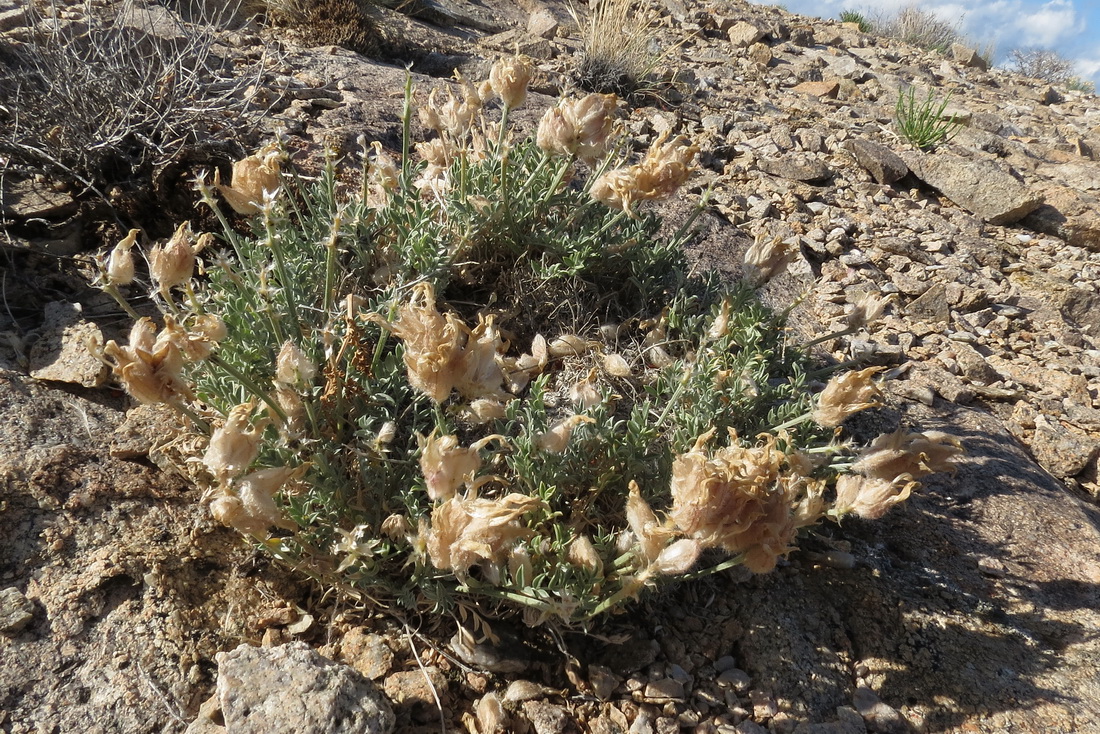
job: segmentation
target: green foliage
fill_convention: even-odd
[[[872,25],[862,13],[850,10],[845,10],[840,12],[839,19],[845,23],[856,23],[860,32],[865,33],[871,33],[873,29]]]
[[[948,142],[958,131],[960,124],[953,115],[946,120],[943,115],[951,96],[950,92],[940,101],[933,90],[929,89],[928,94],[922,103],[917,100],[915,88],[911,87],[900,92],[895,111],[895,123],[901,135],[916,147],[922,150],[940,143]]]
[[[1068,90],[1078,91],[1090,94],[1095,93],[1096,89],[1095,83],[1081,78],[1077,76],[1071,76],[1063,82]]]

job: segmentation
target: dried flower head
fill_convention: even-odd
[[[501,400],[506,397],[503,387],[504,377],[498,356],[507,348],[495,324],[493,316],[479,317],[479,323],[469,334],[462,351],[461,360],[461,368],[456,376],[455,387],[462,396],[469,400],[485,398]]]
[[[190,280],[194,271],[197,253],[201,247],[195,241],[189,222],[184,221],[178,228],[166,244],[154,246],[150,251],[148,257],[150,274],[162,295],[167,296],[169,290]]]
[[[237,497],[240,501],[227,524],[244,533],[258,535],[265,532],[270,526],[293,527],[273,500],[276,494],[298,471],[285,467],[275,467],[258,470],[243,477],[237,481]]]
[[[548,453],[557,454],[564,452],[576,427],[584,423],[595,423],[594,419],[588,416],[578,415],[573,415],[557,422],[546,431],[538,435],[535,440],[535,444],[539,449]]]
[[[465,367],[463,359],[463,346],[465,339],[465,327],[451,314],[442,315],[436,308],[434,290],[429,282],[416,285],[408,302],[401,306],[397,319],[390,327],[404,343],[404,360],[411,385],[439,403],[447,399]]]
[[[131,328],[128,347],[120,347],[113,339],[104,346],[103,354],[111,359],[113,372],[128,394],[140,403],[152,403],[171,402],[181,398],[189,399],[193,397],[192,391],[182,376],[182,370],[185,363],[185,350],[181,348],[181,335],[186,333],[176,329],[174,319],[166,317],[166,327],[167,337],[157,335],[155,326],[150,318],[140,318]]]
[[[704,547],[720,547],[732,553],[746,553],[745,566],[757,573],[771,570],[780,555],[786,553],[798,527],[792,512],[797,498],[792,494],[798,483],[780,480],[785,454],[777,449],[775,436],[763,433],[761,445],[753,447],[742,446],[731,429],[730,445],[709,455],[704,448],[714,433],[709,431],[698,439],[693,450],[675,457],[670,488],[673,499],[670,518],[684,534],[701,542]]]
[[[657,559],[667,542],[676,533],[672,529],[664,527],[658,520],[648,502],[643,498],[636,482],[631,481],[626,506],[626,518],[637,545],[637,553],[643,567],[648,567]]]
[[[958,439],[941,432],[935,431],[912,433],[900,428],[892,433],[879,435],[859,456],[853,467],[853,471],[872,479],[883,479],[890,481],[904,474],[915,480],[932,473],[944,471],[952,472],[956,470],[955,459],[964,452]]]
[[[761,232],[746,252],[744,259],[744,273],[745,279],[751,287],[756,288],[769,281],[785,269],[794,259],[798,253],[797,247],[792,243],[777,236],[769,237]]]
[[[573,98],[563,99],[558,106],[547,111],[541,119],[536,135],[536,143],[543,150],[552,154],[575,156],[591,165],[606,153],[613,129],[618,101],[614,95],[590,94],[579,99]]]
[[[462,580],[473,566],[484,563],[487,572],[494,570],[487,567],[495,565],[497,573],[508,557],[514,543],[533,534],[520,521],[523,516],[538,509],[545,509],[546,505],[541,499],[516,493],[500,498],[468,499],[453,497],[434,508],[425,538],[428,555],[433,565],[440,570],[451,570]]]
[[[282,346],[276,360],[276,368],[275,379],[277,383],[287,387],[303,388],[312,384],[316,373],[316,367],[301,349],[294,343],[288,340]]]
[[[885,296],[871,292],[866,292],[852,304],[852,308],[846,317],[846,323],[849,329],[860,329],[874,324],[882,315],[886,307],[897,298],[897,294],[893,293]]]
[[[877,373],[884,369],[881,367],[872,367],[857,371],[851,371],[832,377],[818,398],[818,405],[813,414],[813,420],[820,425],[826,427],[837,427],[852,415],[863,410],[881,405],[881,393],[871,379]]]
[[[668,141],[669,134],[668,130],[659,136],[640,163],[624,169],[615,169],[606,172],[593,181],[589,190],[592,197],[610,207],[631,213],[634,202],[663,198],[672,195],[692,174],[694,159],[700,148],[690,144],[683,135]]]
[[[527,89],[534,72],[534,68],[530,59],[525,56],[519,55],[499,60],[491,68],[488,81],[492,90],[499,96],[506,108],[513,109],[521,105],[526,99]]]
[[[574,537],[567,548],[566,557],[567,561],[586,570],[597,577],[603,576],[603,561],[594,545],[587,535],[580,534]]]
[[[209,444],[203,458],[203,463],[215,478],[223,482],[246,471],[258,453],[260,436],[267,421],[260,420],[254,423],[252,419],[255,403],[250,402],[237,405],[231,409],[223,425],[216,429],[211,436]]]
[[[131,250],[136,243],[140,229],[131,229],[125,238],[118,243],[111,251],[106,269],[107,284],[115,286],[131,284],[135,276],[135,266]]]
[[[214,185],[237,214],[248,215],[260,213],[266,199],[273,197],[279,189],[282,154],[273,142],[233,165],[231,182],[228,187],[221,184],[220,171],[215,170]]]
[[[476,447],[463,448],[459,445],[458,438],[452,435],[437,436],[434,430],[426,439],[419,439],[421,450],[420,465],[429,497],[435,501],[448,500],[453,497],[460,486],[471,481],[480,467],[481,461]]]
[[[878,519],[894,505],[907,499],[918,484],[909,475],[903,474],[889,479],[878,477],[871,478],[857,475],[842,475],[837,482],[837,496],[833,511],[836,515],[841,516],[851,513],[866,519]]]
[[[683,135],[668,141],[669,131],[665,131],[655,141],[640,164],[635,175],[639,198],[648,200],[667,197],[674,193],[691,175],[693,168],[693,161],[699,150],[698,146],[691,145]]]
[[[373,151],[370,169],[370,183],[376,186],[382,191],[387,192],[395,190],[399,186],[400,174],[400,168],[394,158],[383,150],[381,143],[374,140],[370,145]]]

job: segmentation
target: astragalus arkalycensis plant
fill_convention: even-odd
[[[682,250],[690,225],[668,238],[643,202],[674,194],[689,178],[697,150],[686,138],[660,137],[635,161],[615,137],[616,100],[607,94],[560,100],[527,140],[515,140],[507,112],[524,101],[530,63],[513,58],[500,62],[484,85],[459,79],[449,91],[433,91],[417,111],[432,136],[414,145],[410,133],[414,94],[407,89],[403,151],[396,155],[363,141],[361,180],[343,185],[332,157],[316,179],[306,179],[270,147],[237,165],[230,184],[200,182],[201,194],[226,225],[215,243],[181,226],[172,275],[154,275],[155,297],[165,310],[164,326],[139,321],[127,346],[106,345],[119,380],[139,402],[165,402],[192,416],[197,438],[183,464],[205,487],[212,514],[287,562],[325,582],[378,601],[444,611],[459,603],[522,608],[529,620],[583,621],[625,604],[650,587],[736,565],[767,572],[796,545],[799,532],[825,517],[876,516],[908,494],[921,474],[950,468],[959,447],[948,437],[903,433],[880,439],[855,460],[838,428],[849,415],[878,403],[874,368],[838,375],[815,397],[802,351],[788,342],[781,317],[762,307],[749,286],[690,276]],[[779,242],[761,240],[750,253],[746,276],[754,287],[783,268],[792,252]],[[251,229],[242,235],[224,212],[219,192]],[[205,278],[179,275],[202,261]]]

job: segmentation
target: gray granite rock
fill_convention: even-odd
[[[909,153],[901,156],[909,169],[921,180],[940,191],[956,204],[979,216],[991,224],[1010,224],[1023,218],[1042,204],[1042,196],[1030,189],[996,164],[983,160],[973,160],[942,152],[929,153]]]
[[[219,666],[217,692],[227,731],[237,734],[336,734],[389,734],[394,728],[395,720],[390,704],[374,684],[348,666],[329,661],[304,643],[298,642],[271,648],[261,648],[243,645],[232,651],[216,655]]]
[[[876,182],[883,184],[889,184],[894,182],[908,174],[909,170],[902,158],[888,148],[872,141],[861,138],[853,138],[845,142],[844,148],[850,152],[861,166],[869,172]]]

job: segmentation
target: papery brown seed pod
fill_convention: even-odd
[[[162,295],[166,295],[171,288],[188,282],[193,275],[196,261],[193,234],[189,222],[183,222],[166,244],[155,246],[150,250],[148,257],[150,274]]]
[[[584,423],[595,423],[594,419],[588,416],[574,415],[557,422],[545,432],[539,434],[535,439],[535,443],[538,448],[549,453],[558,454],[564,452],[576,427]]]
[[[231,409],[224,424],[214,431],[203,458],[203,463],[218,481],[225,481],[246,471],[258,453],[260,439],[265,421],[253,424],[251,416],[256,404],[250,402],[238,405]]]
[[[215,170],[215,186],[229,204],[238,214],[251,215],[261,211],[266,199],[274,195],[281,185],[280,174],[282,154],[274,144],[270,144],[253,154],[233,164],[231,182],[229,186],[222,185],[220,181],[220,171]]]
[[[575,334],[567,334],[558,337],[551,341],[548,346],[548,352],[551,357],[559,357],[580,356],[588,352],[594,345],[586,340]]]
[[[140,229],[131,229],[125,238],[118,243],[111,251],[106,269],[107,283],[115,286],[131,284],[135,276],[135,266],[131,250],[135,245]]]
[[[628,362],[621,354],[615,353],[610,353],[603,356],[603,368],[611,375],[617,377],[627,377],[631,376],[632,372]]]

